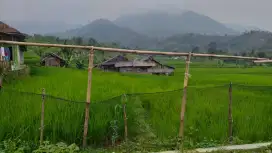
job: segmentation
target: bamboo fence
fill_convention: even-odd
[[[165,52],[159,51],[137,50],[122,49],[114,48],[99,47],[91,46],[69,45],[57,44],[39,43],[27,42],[5,41],[0,41],[0,44],[21,45],[29,46],[50,47],[69,48],[73,48],[90,50],[89,59],[88,77],[87,98],[85,112],[85,120],[84,124],[83,141],[83,147],[87,147],[87,138],[89,119],[89,110],[91,99],[91,89],[93,61],[94,51],[118,52],[121,53],[143,54],[154,55],[177,56],[187,56],[185,69],[184,84],[184,89],[182,99],[181,109],[180,116],[180,120],[179,137],[183,139],[184,137],[184,120],[186,108],[187,88],[189,77],[189,72],[190,58],[193,57],[208,57],[219,58],[234,59],[253,60],[255,63],[272,62],[272,60],[270,60],[266,58],[250,57],[238,56],[227,55],[207,54],[193,53],[177,52]],[[42,142],[42,137],[41,140]]]
[[[49,47],[69,48],[86,49],[90,50],[91,49],[98,51],[116,52],[123,53],[142,54],[157,55],[176,56],[188,56],[189,54],[190,53],[180,52],[166,52],[158,51],[138,50],[134,50],[124,49],[112,48],[100,47],[90,46],[70,45],[56,44],[40,43],[26,42],[6,41],[1,41],[0,39],[0,44],[22,45],[29,46]],[[267,58],[249,57],[239,56],[225,55],[209,54],[191,53],[191,56],[196,57],[206,57],[225,58],[239,59],[250,60],[268,60]]]

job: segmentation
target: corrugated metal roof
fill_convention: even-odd
[[[100,64],[101,65],[105,65],[103,66],[109,65],[113,65],[118,62],[119,62],[119,60],[123,61],[127,61],[129,60],[125,57],[121,55],[118,55],[114,57],[107,60]]]
[[[115,65],[115,67],[151,67],[156,66],[156,64],[152,62],[135,61],[128,61],[126,62],[117,62]]]

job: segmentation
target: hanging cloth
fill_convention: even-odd
[[[5,59],[6,61],[10,61],[10,52],[9,48],[5,48],[4,51],[5,49]]]
[[[5,51],[4,47],[1,47],[0,52],[1,52],[1,56],[5,56]]]
[[[4,47],[0,47],[0,60],[4,60],[5,54],[5,52]]]

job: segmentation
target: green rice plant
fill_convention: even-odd
[[[185,135],[193,146],[205,144],[225,143],[228,138],[228,83],[233,81],[233,106],[234,136],[246,142],[268,141],[272,139],[272,106],[271,99],[272,73],[271,68],[256,67],[244,69],[227,67],[219,68],[211,66],[203,67],[199,62],[190,68],[190,73],[185,120]],[[138,138],[153,138],[161,140],[177,137],[179,127],[184,71],[184,67],[180,67],[175,70],[175,75],[170,77],[136,74],[122,74],[111,72],[102,72],[95,69],[92,82],[92,95],[90,109],[90,115],[88,135],[88,144],[99,146],[111,144],[111,138],[116,136],[112,131],[110,122],[116,121],[118,139],[123,139],[124,127],[123,113],[119,112],[116,118],[115,107],[122,104],[121,95],[128,94],[127,111],[129,139]],[[42,88],[46,88],[46,95],[45,108],[45,140],[55,143],[61,141],[70,144],[75,143],[80,145],[82,140],[87,82],[87,71],[73,69],[32,67],[30,76],[18,79],[9,84],[4,84],[3,91],[0,92],[0,140],[12,138],[32,141],[38,143],[41,111],[41,94],[27,94],[22,92],[41,93]],[[154,93],[152,94],[139,94],[141,93]]]

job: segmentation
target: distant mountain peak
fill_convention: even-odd
[[[139,33],[146,34],[150,36],[157,37],[167,37],[176,34],[188,33],[213,34],[219,35],[234,34],[237,32],[232,29],[227,27],[223,24],[207,16],[188,10],[178,13],[170,13],[161,11],[149,12],[138,14],[122,16],[116,19],[114,23],[120,26],[129,28]]]
[[[108,24],[115,24],[113,22],[107,19],[100,18],[102,19],[98,19],[91,22],[91,24],[103,24],[101,25]]]

